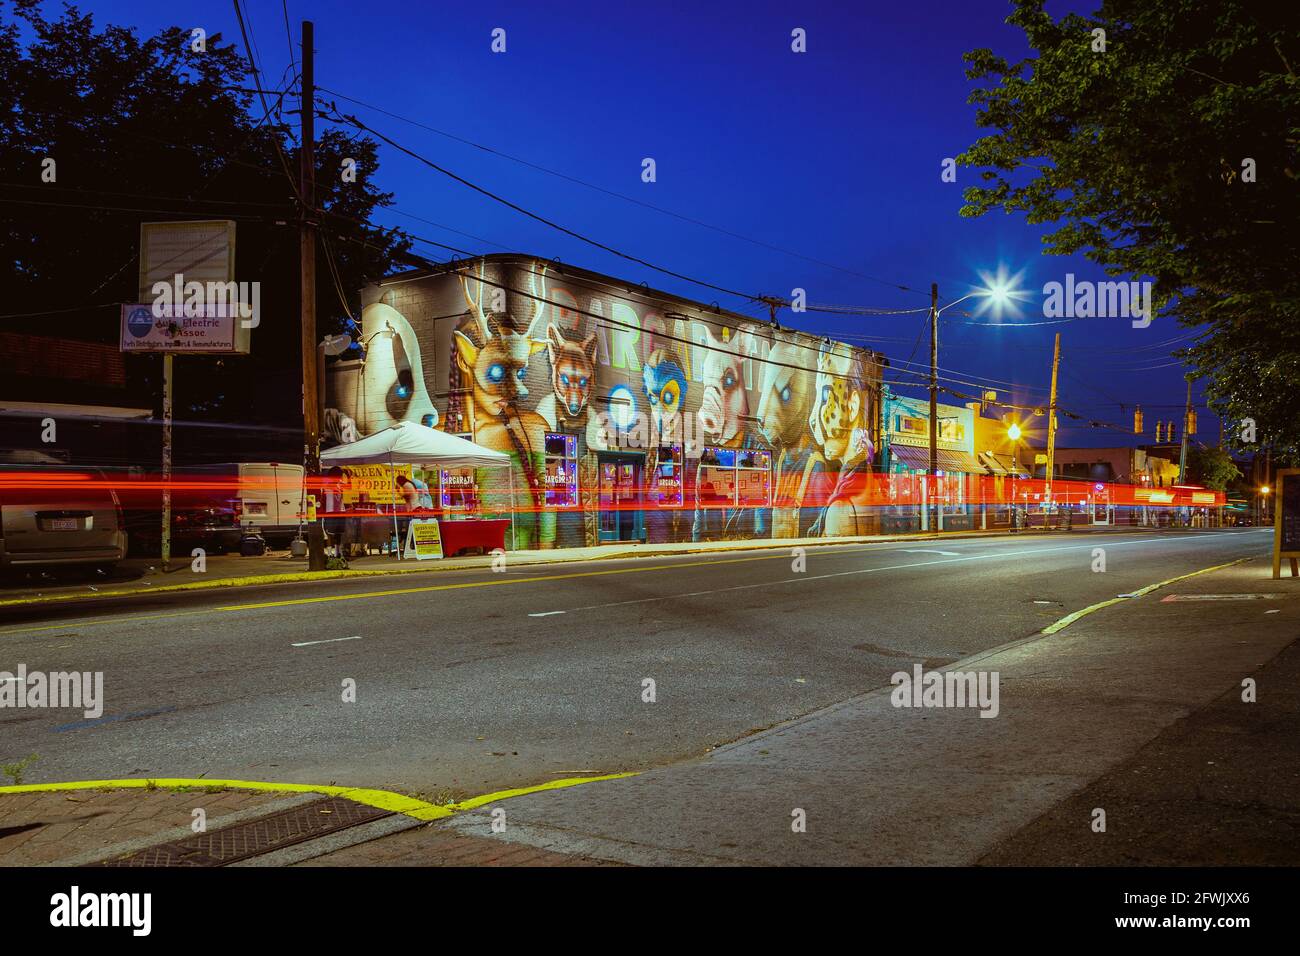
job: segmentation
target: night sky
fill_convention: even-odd
[[[976,173],[962,167],[956,184],[941,182],[941,164],[978,138],[961,53],[985,45],[1014,60],[1027,53],[1020,30],[1002,23],[1010,6],[997,0],[903,3],[716,2],[707,4],[515,3],[446,4],[418,0],[287,0],[295,47],[301,18],[316,22],[317,85],[590,184],[589,188],[343,100],[339,108],[478,184],[577,231],[666,268],[744,292],[786,296],[801,286],[812,303],[924,311],[933,281],[943,304],[964,295],[1001,267],[1031,294],[1015,316],[960,315],[976,298],[943,313],[939,363],[953,388],[974,394],[983,386],[1023,404],[1047,404],[1053,333],[1062,332],[1061,409],[1129,428],[1134,402],[1143,404],[1149,441],[1156,420],[1179,419],[1185,392],[1182,368],[1169,354],[1190,334],[1166,319],[1139,330],[1120,317],[1041,324],[1044,282],[1106,277],[1082,258],[1042,256],[1042,229],[997,212],[975,221],[959,218],[960,190]],[[635,265],[522,217],[383,145],[378,186],[397,195],[379,221],[474,253],[511,250],[553,258],[765,318],[766,309]],[[784,313],[782,324],[878,348],[891,358],[893,382],[928,362],[925,311],[885,317]],[[165,25],[198,26],[239,41],[230,2],[99,0],[82,5],[99,20],[130,24],[149,34]],[[279,0],[247,0],[255,45],[267,83],[275,86],[289,63],[290,42]],[[1060,445],[1130,445],[1132,434],[1085,427],[1063,416]],[[1217,441],[1218,419],[1202,411],[1199,439]],[[791,52],[791,30],[806,29],[808,53]],[[658,182],[642,183],[642,159],[655,159]],[[507,52],[491,53],[492,30],[505,29]],[[687,222],[599,190],[620,194],[709,226]],[[416,252],[442,260],[449,252],[417,243]]]

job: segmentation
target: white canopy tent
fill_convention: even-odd
[[[513,538],[515,508],[513,470],[510,456],[424,425],[411,422],[401,422],[367,437],[323,451],[320,457],[323,466],[354,464],[388,464],[392,475],[394,501],[396,501],[394,464],[434,465],[440,469],[463,467],[505,467],[510,469],[511,509],[511,526]],[[398,538],[396,505],[394,511],[394,535]],[[400,556],[401,540],[396,553]]]

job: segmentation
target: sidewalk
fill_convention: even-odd
[[[171,572],[164,573],[157,558],[126,559],[111,577],[99,577],[89,573],[76,579],[66,572],[0,585],[0,608],[168,592],[435,571],[450,571],[492,567],[493,555],[468,556],[421,561],[410,558],[400,561],[388,554],[349,559],[349,570],[309,572],[306,558],[294,558],[283,550],[257,557],[233,555],[208,555],[204,572],[193,572],[188,556],[174,557]],[[648,544],[626,543],[576,548],[507,552],[508,566],[522,566],[681,554],[899,542],[932,541],[1013,535],[1005,528],[996,530],[825,538],[802,538]],[[1169,533],[1170,529],[1104,526],[1085,526],[1069,531],[1023,531],[1016,534],[1037,538],[1047,534],[1118,534]],[[1192,533],[1191,528],[1177,533]]]
[[[976,863],[1300,863],[1300,792],[1297,783],[1297,735],[1296,651],[1278,658],[1300,635],[1300,583],[1270,580],[1266,559],[1190,579],[1088,616],[1058,633],[1009,643],[943,669],[1000,673],[1000,716],[982,720],[972,708],[894,708],[887,687],[725,746],[700,759],[569,790],[529,795],[505,803],[507,830],[491,838],[522,846],[637,865],[966,865]],[[475,810],[435,824],[435,828],[471,837],[491,835],[490,810]],[[366,864],[375,850],[360,846],[319,859],[319,863]],[[1241,681],[1255,678],[1262,703],[1241,702]],[[1109,809],[1106,833],[1091,831],[1091,810]],[[1281,594],[1280,598],[1184,600],[1222,594]],[[384,841],[418,851],[415,834],[402,833]],[[806,813],[807,832],[792,832],[792,813]],[[1204,850],[1190,848],[1198,833],[1212,836]],[[1167,776],[1134,779],[1177,763]]]

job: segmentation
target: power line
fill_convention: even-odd
[[[900,290],[925,295],[924,291],[886,280],[759,240],[710,223],[687,216],[594,184],[448,132],[327,88],[318,86],[318,90],[340,98],[458,142],[564,180],[624,201],[751,244]],[[329,106],[337,112],[336,103],[323,104]]]

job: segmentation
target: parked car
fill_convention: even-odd
[[[186,470],[186,476],[211,478],[216,482],[228,486],[230,490],[225,496],[237,512],[239,525],[261,534],[272,547],[284,548],[298,534],[303,510],[303,490],[304,468],[300,465],[265,462],[212,464]]]
[[[222,553],[239,550],[242,532],[237,509],[226,503],[174,503],[171,519],[171,552],[178,556],[200,547],[209,553]],[[161,547],[161,515],[159,511],[132,511],[128,518],[132,553],[159,554]]]
[[[126,555],[127,541],[121,504],[107,477],[99,470],[48,465],[4,465],[0,465],[0,572],[55,566],[89,566],[109,571]]]

